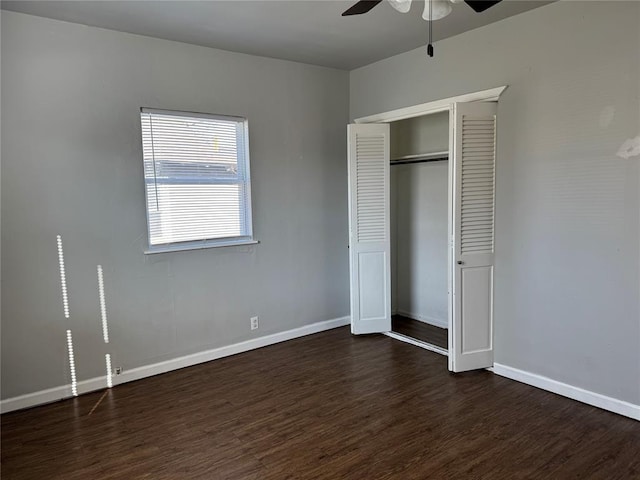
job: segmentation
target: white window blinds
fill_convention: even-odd
[[[141,114],[144,172],[148,223],[149,251],[194,248],[252,240],[247,124],[245,118],[142,109]]]

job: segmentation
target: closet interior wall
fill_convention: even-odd
[[[449,145],[449,116],[448,111],[391,123],[391,153],[392,164],[390,177],[391,199],[391,258],[392,312],[446,328],[448,319],[447,288],[448,165],[446,160],[394,165],[392,160],[414,155],[448,151]]]

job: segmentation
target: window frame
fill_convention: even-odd
[[[237,122],[243,138],[244,163],[243,167],[245,180],[245,209],[239,213],[245,217],[246,235],[176,242],[153,245],[151,243],[151,227],[149,215],[149,205],[147,179],[144,169],[145,159],[144,147],[141,142],[142,152],[143,180],[145,195],[146,235],[146,247],[142,253],[146,254],[167,253],[179,251],[197,250],[211,248],[248,245],[252,245],[260,243],[253,237],[252,200],[250,165],[249,138],[248,119],[244,117],[231,115],[213,114],[198,112],[141,107],[139,111],[140,119],[140,140],[143,141],[142,114],[156,114],[198,118],[213,120],[230,121]],[[237,155],[237,163],[240,164],[240,155]]]

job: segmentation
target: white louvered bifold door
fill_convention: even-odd
[[[489,367],[493,365],[493,297],[494,249],[496,126],[497,104],[492,102],[456,103],[451,111],[454,189],[452,197],[453,219],[453,278],[452,325],[449,361],[450,370],[458,372]]]
[[[361,334],[391,331],[390,264],[389,173],[389,124],[355,124],[348,126],[349,221],[351,326],[352,333]]]

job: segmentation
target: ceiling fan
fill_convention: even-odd
[[[452,10],[452,4],[464,2],[471,7],[474,11],[479,13],[484,11],[500,2],[500,0],[426,0],[423,15],[424,20],[436,20],[446,17]],[[381,0],[360,0],[344,12],[343,11],[342,16],[360,15],[368,12],[383,1]],[[411,0],[387,0],[393,8],[402,13],[408,12],[411,5]]]
[[[503,0],[426,0],[422,17],[429,22],[429,42],[427,48],[427,53],[429,57],[433,57],[432,32],[432,21],[441,19],[450,14],[452,10],[452,4],[460,3],[463,1],[472,8],[475,12],[480,13],[501,2]],[[381,0],[360,0],[342,13],[342,16],[347,16],[358,15],[366,13],[383,1]],[[387,0],[393,8],[402,13],[408,12],[411,6],[411,0]]]

